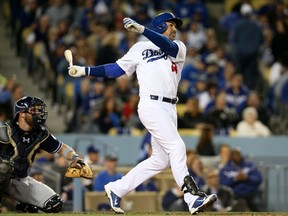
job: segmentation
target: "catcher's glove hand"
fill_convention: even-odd
[[[65,177],[72,178],[80,178],[80,177],[88,179],[92,179],[93,177],[93,173],[91,167],[85,162],[81,159],[80,158],[76,158],[76,159],[72,161],[70,165],[67,169],[65,175]]]

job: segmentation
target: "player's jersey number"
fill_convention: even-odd
[[[174,62],[172,62],[171,67],[172,72],[175,72],[177,74],[178,73],[178,69],[176,63]]]

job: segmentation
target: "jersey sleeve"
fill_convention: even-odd
[[[51,134],[50,133],[48,137],[41,145],[41,149],[43,149],[43,150],[48,152],[49,153],[53,154],[58,152],[61,148],[63,144],[64,143],[60,141],[55,137]]]
[[[172,59],[176,62],[185,62],[186,54],[187,50],[185,45],[182,41],[176,40],[172,41],[175,42],[179,48],[178,53],[176,57],[177,58],[175,58],[171,56]]]
[[[136,68],[138,63],[137,58],[137,44],[134,44],[124,56],[116,61],[116,62],[125,72],[128,76],[131,76],[136,70]]]

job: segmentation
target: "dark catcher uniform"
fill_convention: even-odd
[[[61,211],[63,203],[60,197],[56,192],[46,185],[33,179],[32,177],[28,176],[29,169],[33,162],[36,154],[40,149],[53,154],[59,151],[62,147],[63,143],[56,139],[43,125],[47,117],[47,112],[45,112],[45,103],[41,98],[25,97],[17,101],[15,107],[15,111],[16,115],[13,121],[9,125],[8,123],[0,128],[0,166],[2,161],[9,161],[11,166],[11,167],[6,170],[0,170],[0,176],[4,176],[0,182],[0,195],[7,195],[20,202],[16,208],[17,209],[26,212],[38,212],[38,210],[46,212],[57,212]],[[34,125],[35,125],[31,131],[23,131],[18,125],[18,119],[19,115],[17,113],[21,112],[25,109],[31,108],[35,108],[35,117],[32,113]],[[5,176],[5,172],[10,174]]]

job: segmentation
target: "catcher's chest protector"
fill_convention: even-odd
[[[37,150],[42,142],[48,137],[49,133],[44,127],[42,127],[29,133],[25,133],[14,124],[12,123],[10,127],[7,123],[7,134],[9,138],[9,144],[2,150],[0,154],[13,159],[14,163],[14,177],[19,178],[25,178],[28,174],[28,169],[32,164]]]

